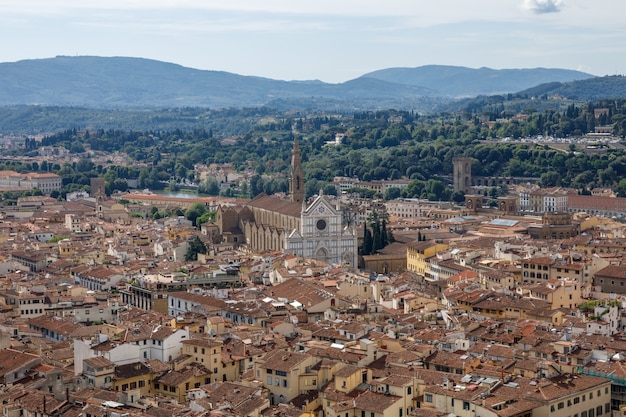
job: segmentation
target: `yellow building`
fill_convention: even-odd
[[[230,321],[226,321],[223,317],[219,316],[208,316],[206,319],[206,325],[207,333],[217,335],[219,336],[231,331],[232,324]]]
[[[188,314],[178,316],[175,318],[171,319],[170,324],[171,328],[181,329],[188,328],[190,333],[205,333],[206,318],[202,315],[191,313],[186,313]],[[167,315],[167,301],[165,298],[165,309]]]
[[[237,379],[239,372],[238,361],[232,359],[231,355],[222,355],[223,341],[212,338],[200,338],[182,341],[183,348],[182,353],[192,358],[193,361],[202,365],[209,369],[212,373],[210,382],[229,381],[233,381]]]
[[[350,392],[362,383],[368,383],[372,380],[371,370],[353,365],[346,365],[334,374],[335,380],[335,388],[339,391],[346,393]]]
[[[319,361],[312,356],[304,353],[290,352],[279,350],[275,350],[268,353],[263,357],[255,362],[254,369],[254,374],[257,380],[261,381],[266,388],[270,391],[270,404],[287,403],[304,391],[317,390],[321,385],[317,371],[311,367]]]
[[[153,381],[162,374],[170,370],[169,365],[157,360],[150,360],[116,366],[112,386],[115,391],[128,392],[136,398],[149,394],[154,394]]]
[[[428,259],[434,256],[439,252],[448,249],[448,245],[444,244],[436,243],[432,241],[415,241],[407,246],[407,269],[427,278],[430,278],[429,264]]]
[[[169,397],[174,399],[180,403],[186,401],[187,392],[192,389],[201,387],[201,385],[210,383],[212,374],[210,370],[201,364],[195,363],[191,363],[184,368],[179,370],[172,370],[168,372],[156,379],[153,386],[155,394]]]

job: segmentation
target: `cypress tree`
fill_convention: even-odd
[[[373,253],[373,242],[372,235],[369,229],[365,228],[365,234],[363,244],[363,255],[369,255]]]

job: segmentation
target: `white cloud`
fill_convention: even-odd
[[[533,12],[537,14],[554,13],[560,12],[564,4],[564,0],[524,0],[523,7],[525,9]]]

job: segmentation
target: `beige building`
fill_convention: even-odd
[[[104,389],[111,388],[116,364],[113,362],[101,356],[85,359],[83,362],[83,375],[87,377],[88,385],[90,386]]]
[[[264,387],[268,389],[270,393],[270,404],[287,403],[304,391],[316,390],[321,387],[321,382],[317,371],[311,368],[319,361],[312,356],[304,353],[290,352],[279,350],[273,350],[254,362],[254,374],[257,380],[261,381]]]
[[[534,190],[522,190],[519,195],[520,201],[519,207],[521,211],[529,211],[541,213],[548,212],[566,212],[568,208],[568,195],[566,191],[560,188],[541,188]]]
[[[551,304],[550,309],[566,308],[576,309],[578,305],[585,301],[582,296],[582,285],[578,280],[564,279],[559,280],[553,279],[546,282],[518,288],[518,293],[527,297],[546,301]]]
[[[557,260],[549,256],[544,256],[527,259],[524,259],[521,263],[522,268],[521,271],[523,283],[538,283],[545,282],[549,280],[571,280],[580,283],[584,282],[584,276],[585,266],[581,263],[573,263],[563,260]]]
[[[441,386],[436,386],[425,388],[423,407],[463,417],[573,417],[597,417],[611,414],[611,406],[610,381],[605,379],[581,375],[563,374],[551,378],[535,379],[508,377],[503,381],[498,378],[484,378],[479,384],[464,378],[457,383],[449,381]]]

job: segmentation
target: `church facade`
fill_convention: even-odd
[[[292,154],[290,174],[290,188],[289,199],[282,199],[278,197],[261,194],[243,206],[220,206],[217,211],[215,220],[224,241],[238,245],[245,245],[253,252],[281,251],[330,263],[357,265],[357,237],[355,229],[342,227],[342,213],[338,204],[334,205],[327,196],[320,195],[307,207],[304,196],[304,179],[298,144],[296,137]]]
[[[309,206],[302,210],[299,229],[294,229],[286,238],[285,251],[306,258],[316,259],[327,263],[357,265],[357,240],[356,231],[352,228],[342,226],[342,213],[338,203],[335,207],[325,195],[319,195]]]

